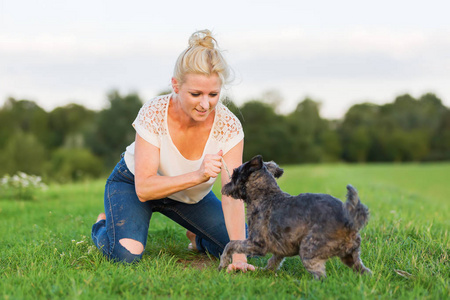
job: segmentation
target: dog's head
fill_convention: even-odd
[[[247,200],[246,183],[252,178],[254,173],[259,172],[257,173],[264,172],[270,174],[275,178],[279,178],[283,174],[283,170],[273,161],[269,162],[264,162],[261,155],[257,155],[237,168],[233,170],[231,181],[225,185],[222,189],[222,194],[229,196],[235,199],[241,199],[245,201]]]

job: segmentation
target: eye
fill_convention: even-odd
[[[210,97],[215,97],[219,94],[217,93],[210,93],[210,95],[209,93]]]
[[[199,97],[200,95],[200,93],[192,93],[190,94],[194,97]]]

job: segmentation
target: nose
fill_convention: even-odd
[[[202,97],[200,101],[200,105],[203,109],[208,110],[210,106],[208,96],[206,95]]]

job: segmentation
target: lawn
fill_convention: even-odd
[[[394,298],[399,299],[442,299],[450,297],[449,237],[450,219],[450,163],[435,164],[319,165],[283,166],[286,173],[278,181],[283,190],[292,194],[307,192],[329,193],[341,199],[346,195],[346,184],[350,183],[358,189],[362,201],[370,208],[371,218],[366,228],[361,231],[362,238],[361,255],[365,265],[373,271],[373,276],[358,276],[336,259],[327,262],[328,279],[315,282],[297,257],[288,258],[281,269],[276,273],[260,270],[248,273],[235,273],[217,272],[218,260],[188,251],[185,230],[159,214],[154,214],[150,225],[149,240],[143,259],[139,264],[127,265],[112,263],[102,257],[90,240],[90,229],[102,207],[104,180],[66,185],[51,185],[48,190],[38,192],[34,200],[27,201],[0,199],[0,294],[3,299],[124,299],[159,298],[293,299],[297,298],[330,299]],[[264,266],[269,257],[254,258],[250,261],[259,268]]]

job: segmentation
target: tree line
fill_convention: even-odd
[[[265,160],[273,160],[283,164],[334,162],[417,162],[450,160],[450,111],[435,94],[427,93],[416,99],[408,94],[399,96],[391,103],[380,105],[365,103],[352,106],[341,120],[328,120],[320,117],[320,103],[308,98],[299,102],[294,111],[287,114],[277,113],[278,100],[255,99],[238,106],[228,99],[224,102],[241,121],[245,134],[244,161],[257,154],[262,154]],[[135,93],[122,95],[115,90],[107,94],[108,106],[100,111],[94,111],[78,104],[70,104],[56,108],[48,112],[32,101],[9,98],[0,110],[0,176],[20,171],[30,174],[41,175],[48,179],[62,182],[103,175],[111,170],[121,154],[134,139],[135,132],[131,125],[143,103],[142,99]]]

